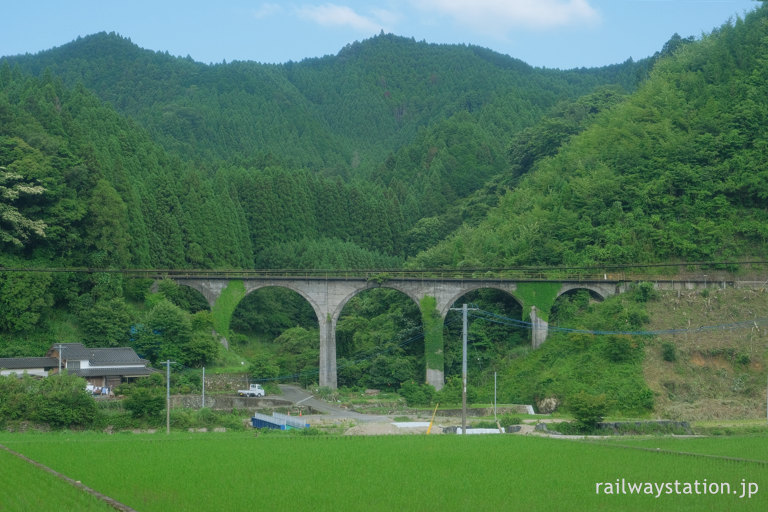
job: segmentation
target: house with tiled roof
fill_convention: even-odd
[[[19,375],[27,374],[32,376],[41,377],[47,377],[51,371],[57,370],[58,366],[58,359],[51,357],[26,357],[24,358],[0,358],[0,376]]]
[[[58,361],[61,360],[61,368],[69,373],[82,377],[87,380],[89,386],[99,388],[112,388],[124,382],[148,376],[158,371],[147,366],[148,361],[140,358],[132,348],[125,347],[117,348],[90,348],[78,343],[63,343],[52,346],[45,355],[57,361],[57,365],[53,373],[58,372]]]

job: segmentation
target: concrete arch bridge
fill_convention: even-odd
[[[218,334],[227,337],[229,330],[229,322],[238,303],[249,293],[265,287],[280,287],[292,290],[304,297],[314,310],[319,324],[319,385],[333,388],[337,387],[336,344],[336,324],[346,303],[362,291],[379,287],[395,289],[410,297],[418,306],[424,319],[424,314],[437,314],[444,320],[452,305],[464,295],[477,289],[496,289],[507,293],[520,303],[523,309],[523,319],[532,322],[531,341],[533,348],[539,347],[547,338],[549,313],[557,298],[572,290],[588,290],[601,300],[626,291],[632,282],[620,276],[603,275],[590,278],[566,278],[558,280],[539,278],[535,276],[509,277],[473,277],[407,273],[368,273],[361,271],[357,274],[283,273],[255,271],[199,272],[170,271],[153,277],[171,279],[178,284],[196,289],[205,297],[214,313],[214,326]],[[444,384],[443,348],[441,340],[439,347],[425,348],[428,352],[434,350],[435,354],[427,354],[426,382],[441,390]],[[685,281],[655,282],[656,288],[679,289],[692,289],[704,286],[725,286],[729,283],[715,283],[711,279],[707,282]]]

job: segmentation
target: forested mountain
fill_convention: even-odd
[[[603,68],[564,71],[536,69],[510,57],[472,46],[434,45],[384,34],[343,48],[337,55],[278,65],[238,62],[209,65],[142,49],[117,34],[96,34],[39,54],[0,58],[0,266],[54,267],[291,268],[497,267],[519,265],[580,265],[762,257],[768,248],[768,9],[764,6],[696,41],[675,36],[652,58]],[[34,355],[62,337],[93,344],[132,345],[156,359],[179,358],[179,347],[164,332],[180,333],[190,365],[203,364],[216,352],[210,315],[168,282],[154,295],[147,284],[104,272],[80,274],[0,273],[0,355]],[[352,299],[339,323],[339,353],[347,362],[340,376],[345,383],[394,386],[423,376],[423,349],[400,344],[418,328],[419,315],[411,301],[392,292]],[[303,298],[278,295],[253,298],[255,314],[246,301],[233,320],[233,341],[258,369],[295,371],[316,366],[317,325]],[[477,383],[498,370],[514,381],[522,374],[512,368],[526,352],[523,335],[478,325]],[[632,316],[634,330],[642,327],[644,297],[584,315],[592,306],[588,295],[560,305],[552,319],[567,323],[596,318],[612,331],[610,314]],[[626,343],[626,353],[615,354],[613,343],[590,343],[583,337],[591,359],[635,365],[642,357],[642,344]],[[650,407],[638,373],[629,380],[617,376],[616,388],[640,390],[636,410]],[[546,367],[556,351],[581,347],[562,340],[529,360]],[[501,313],[510,305],[507,297],[473,295],[487,310]],[[455,347],[446,346],[447,377],[456,372]],[[281,321],[265,333],[263,324],[274,317]],[[568,380],[557,378],[547,385],[567,387]],[[388,356],[370,351],[387,346]]]
[[[30,233],[6,217],[1,227],[5,233],[18,233],[17,243],[7,244],[3,251],[3,259],[37,259],[39,263],[103,267],[159,265],[248,266],[252,261],[252,251],[242,209],[230,184],[210,177],[164,151],[145,132],[81,87],[67,88],[48,73],[39,79],[26,76],[5,65],[0,72],[0,166],[41,190],[35,194],[22,194],[14,198],[13,206],[21,216],[45,224],[39,232]]]
[[[337,55],[277,65],[242,62],[207,65],[139,48],[120,35],[100,33],[39,54],[6,59],[37,76],[47,69],[69,86],[81,83],[119,111],[138,120],[164,147],[200,158],[255,161],[261,155],[271,154],[288,166],[306,166],[331,173],[351,172],[367,162],[369,173],[389,153],[410,142],[419,130],[460,112],[485,113],[484,124],[498,124],[497,130],[511,131],[530,124],[557,101],[582,95],[601,83],[619,83],[627,89],[634,88],[646,65],[631,63],[590,70],[560,71],[535,69],[517,60],[474,46],[434,45],[385,34],[346,46]]]
[[[768,110],[768,46],[768,14],[765,5],[745,17],[723,26],[698,42],[680,45],[672,55],[659,61],[641,88],[622,102],[597,115],[585,132],[573,136],[556,152],[550,151],[526,166],[527,174],[478,225],[461,228],[453,237],[417,257],[411,264],[421,266],[589,265],[677,260],[709,261],[765,254],[768,247],[768,177],[766,173]],[[543,130],[538,138],[546,138],[552,130]],[[512,155],[517,154],[517,144],[512,144]]]
[[[207,65],[138,48],[120,35],[100,33],[39,54],[2,59],[3,134],[9,147],[24,146],[45,170],[26,169],[24,176],[49,183],[45,192],[17,204],[33,220],[47,224],[46,236],[10,252],[81,265],[188,267],[400,267],[404,258],[440,239],[422,234],[435,216],[449,216],[455,202],[470,195],[492,177],[509,172],[507,153],[510,138],[560,103],[572,101],[599,86],[618,83],[625,91],[634,89],[653,61],[586,70],[560,71],[535,69],[517,60],[477,47],[429,44],[385,34],[344,47],[338,55],[281,65],[263,65],[251,62]],[[93,250],[79,239],[78,232],[101,232],[101,246],[120,253],[119,259]],[[12,170],[24,167],[9,150],[0,164]],[[443,235],[459,225],[456,216],[436,232]],[[110,228],[93,229],[97,218],[114,220]],[[65,231],[70,239],[64,246],[55,235]],[[70,210],[63,214],[62,199]]]

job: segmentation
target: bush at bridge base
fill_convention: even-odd
[[[549,338],[539,349],[530,351],[507,362],[504,370],[499,372],[499,403],[535,403],[543,398],[554,397],[566,404],[580,392],[595,396],[605,395],[608,405],[607,412],[614,411],[622,414],[647,415],[654,407],[654,396],[644,379],[643,366],[645,356],[643,337],[593,333],[588,331],[640,331],[648,318],[645,309],[647,302],[639,301],[630,293],[609,298],[600,304],[577,297],[562,299],[573,303],[559,303],[559,315],[549,325],[578,329],[586,332],[551,332]]]
[[[436,392],[433,386],[426,384],[419,384],[412,380],[403,383],[398,392],[406,401],[407,405],[410,407],[431,405],[436,394]]]

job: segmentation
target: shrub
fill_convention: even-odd
[[[31,376],[25,375],[21,380],[14,376],[0,377],[0,427],[8,421],[20,419],[26,416],[28,405],[28,396],[25,390],[32,381]]]
[[[408,406],[420,406],[432,404],[432,400],[436,392],[433,386],[426,384],[419,384],[412,380],[403,383],[399,390],[399,394],[405,399]]]
[[[10,420],[25,420],[46,424],[54,428],[77,427],[86,427],[93,424],[98,414],[94,399],[85,391],[85,381],[78,377],[64,373],[44,379],[34,379],[26,375],[21,380],[14,376],[0,378],[0,423]]]
[[[183,371],[171,376],[171,393],[183,394],[200,393],[202,385],[202,376],[200,372],[196,371]]]
[[[585,429],[582,425],[577,422],[560,422],[547,425],[547,430],[551,432],[558,432],[565,435],[574,435],[583,434],[593,429]]]
[[[632,292],[632,296],[635,301],[641,303],[645,303],[654,300],[659,297],[658,291],[654,288],[654,284],[649,282],[641,282],[633,286]]]
[[[664,361],[671,362],[676,362],[677,358],[676,348],[674,344],[670,342],[663,342],[661,346],[662,350],[662,357]]]
[[[642,358],[643,354],[643,343],[639,338],[625,335],[612,335],[608,336],[604,336],[603,343],[603,353],[611,362],[618,362],[633,361]]]
[[[500,424],[505,427],[511,425],[518,425],[522,423],[521,419],[514,415],[508,413],[503,415],[499,419]]]
[[[497,428],[496,422],[492,420],[481,420],[483,421],[472,422],[470,428],[476,428],[493,429]]]
[[[320,399],[328,401],[337,401],[339,398],[338,392],[335,390],[327,386],[317,387],[316,392]]]
[[[195,421],[195,412],[191,410],[187,409],[183,409],[179,410],[172,410],[170,417],[171,426],[175,428],[187,428],[191,427],[196,424]]]
[[[589,431],[594,429],[597,423],[602,420],[608,409],[608,401],[605,394],[593,395],[580,391],[570,397],[566,404],[569,410],[575,417],[577,426],[584,431]]]
[[[150,388],[136,387],[131,390],[129,395],[125,401],[125,407],[131,414],[135,418],[156,418],[161,417],[166,405],[166,398],[158,391]]]
[[[452,376],[447,379],[445,385],[440,391],[435,393],[434,399],[440,403],[449,404],[458,404],[462,403],[462,376]],[[477,402],[477,392],[475,388],[468,384],[467,389],[467,403]]]
[[[209,408],[202,408],[197,411],[197,418],[198,424],[208,427],[211,427],[215,425],[217,421],[217,416],[215,412]]]
[[[274,361],[274,356],[266,352],[258,353],[250,359],[250,363],[248,367],[248,373],[254,378],[260,380],[277,378],[280,373],[279,365]]]

